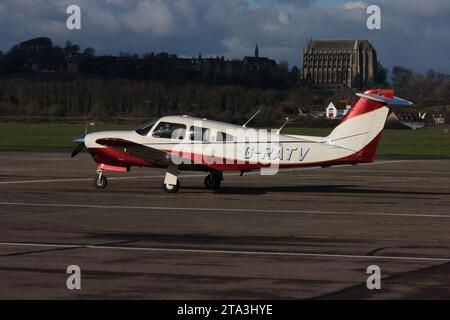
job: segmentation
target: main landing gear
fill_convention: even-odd
[[[223,180],[223,176],[222,172],[211,172],[205,177],[204,182],[206,189],[211,190],[216,190],[220,188],[221,182]]]
[[[180,183],[178,177],[178,169],[174,166],[170,166],[167,170],[165,178],[162,187],[163,191],[169,193],[175,193],[179,191],[180,187]],[[205,177],[204,184],[207,190],[216,190],[220,187],[223,176],[222,172],[211,172]]]
[[[163,184],[162,183],[162,188],[164,192],[169,193],[175,193],[179,191],[180,185],[178,178],[178,168],[175,166],[169,166],[167,170]]]

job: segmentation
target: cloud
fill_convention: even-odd
[[[0,7],[0,26],[2,33],[0,40],[0,50],[6,50],[14,44],[36,36],[48,36],[61,45],[66,40],[96,48],[98,53],[114,54],[123,51],[142,53],[152,51],[167,51],[186,56],[214,54],[234,58],[252,54],[255,43],[259,45],[261,55],[289,61],[290,65],[299,64],[302,50],[309,38],[368,39],[374,43],[382,63],[389,67],[398,64],[422,72],[430,68],[450,73],[448,54],[450,48],[450,24],[450,0],[401,0],[391,1],[373,0],[369,3],[381,6],[382,20],[382,29],[377,31],[368,30],[366,26],[366,1],[327,2],[308,0],[99,0],[2,0]],[[70,4],[79,4],[82,11],[82,31],[70,31],[65,28],[65,8]]]
[[[145,1],[140,1],[132,11],[124,15],[121,20],[123,21],[124,26],[132,31],[139,33],[152,33],[160,36],[169,34],[175,31],[175,19],[171,11],[171,8],[165,3],[159,0],[143,0]]]
[[[290,18],[289,13],[282,11],[280,11],[278,16],[278,20],[284,25],[288,25],[290,22]]]
[[[351,2],[346,2],[341,5],[346,9],[350,10],[355,9],[361,9],[365,10],[368,6],[369,5],[361,1],[349,1]]]
[[[303,8],[307,7],[317,2],[314,0],[258,0],[260,1],[254,1],[266,5],[278,7]]]

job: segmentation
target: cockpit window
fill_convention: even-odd
[[[225,141],[229,142],[230,141],[234,141],[234,136],[230,135],[226,133],[222,132],[218,131],[220,132],[217,132],[216,141],[219,142]]]
[[[191,126],[189,132],[189,139],[195,141],[210,141],[210,129],[196,126]]]
[[[164,122],[160,122],[152,134],[153,137],[171,139],[169,138],[181,140],[184,139],[186,130],[186,126],[183,124]]]
[[[146,124],[140,128],[136,129],[135,132],[143,136],[147,136],[149,132],[153,126],[156,122],[154,120],[153,122]]]

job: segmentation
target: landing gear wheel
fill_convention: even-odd
[[[216,190],[220,188],[221,184],[221,180],[222,180],[221,176],[212,174],[208,174],[204,180],[204,183],[205,187],[209,190]]]
[[[163,182],[162,188],[164,192],[169,193],[177,193],[180,188],[180,184],[178,180],[176,185],[167,185],[164,183]]]
[[[94,181],[94,184],[97,189],[105,189],[107,187],[108,183],[106,176],[100,175],[96,177]]]

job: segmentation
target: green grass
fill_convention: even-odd
[[[386,130],[379,148],[380,155],[406,155],[429,156],[435,156],[446,157],[450,156],[450,132],[444,133],[444,128],[428,128],[430,129],[412,130]]]
[[[0,123],[0,151],[28,150],[35,149],[48,149],[71,148],[75,145],[72,141],[74,137],[84,134],[85,128],[85,124],[67,124],[47,123],[32,124],[10,123]],[[88,131],[121,130],[126,130],[134,127],[127,125],[97,124],[92,127],[88,127]]]
[[[34,150],[37,149],[55,149],[72,148],[74,144],[71,139],[84,133],[84,124],[68,124],[46,123],[34,124],[2,123],[0,126],[0,151]],[[382,141],[378,150],[378,155],[385,156],[407,156],[440,157],[450,157],[450,133],[444,133],[444,127],[437,128],[426,128],[414,131],[412,130],[385,130]],[[331,131],[331,129],[315,128],[286,128],[282,133],[318,136],[327,136]],[[118,130],[123,130],[132,129],[134,125],[97,124],[93,127],[89,127],[89,131]]]
[[[417,130],[406,130],[384,129],[383,136],[376,155],[387,156],[412,156],[435,157],[450,157],[450,128],[448,133],[444,133],[445,127],[431,128],[425,128]],[[314,128],[287,128],[283,133],[300,135],[327,136],[333,129]]]

